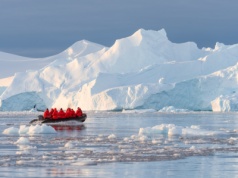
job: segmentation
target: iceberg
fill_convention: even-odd
[[[29,61],[44,61],[45,65],[39,69],[31,68],[25,71],[16,72],[7,85],[1,84],[0,78],[0,110],[5,111],[13,111],[30,110],[34,107],[39,110],[54,107],[66,109],[68,107],[76,108],[79,106],[84,110],[127,110],[150,109],[164,112],[173,108],[177,108],[181,111],[214,111],[218,112],[237,111],[238,107],[237,103],[238,97],[237,93],[238,65],[238,44],[228,45],[217,43],[214,48],[205,48],[199,49],[196,44],[192,42],[180,43],[174,43],[169,40],[164,29],[157,31],[140,29],[130,36],[116,40],[114,44],[110,47],[105,46],[84,40],[77,42],[61,53],[50,57],[39,59],[32,59]]]

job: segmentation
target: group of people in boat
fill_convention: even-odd
[[[69,118],[80,117],[84,114],[83,113],[80,107],[79,106],[75,112],[74,109],[70,108],[69,108],[65,111],[61,108],[59,111],[55,108],[51,108],[50,112],[48,108],[44,111],[44,116],[43,114],[44,119],[58,119]]]

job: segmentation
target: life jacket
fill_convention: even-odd
[[[82,112],[81,108],[78,107],[77,111],[76,112],[76,116],[81,117],[83,113]]]

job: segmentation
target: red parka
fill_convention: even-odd
[[[53,114],[52,115],[53,119],[58,119],[58,112],[56,108],[55,107]]]
[[[61,118],[65,118],[65,112],[61,109],[63,108],[61,108],[58,114],[58,117]]]
[[[49,112],[48,108],[47,108],[44,113],[44,118],[51,118],[50,112]]]
[[[81,108],[79,106],[76,112],[76,116],[81,117],[83,113],[82,112]]]
[[[71,110],[71,117],[76,117],[75,111],[72,109]]]

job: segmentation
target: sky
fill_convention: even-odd
[[[122,0],[118,1],[114,0],[0,0],[0,51],[30,57],[47,57],[59,53],[78,41],[83,39],[110,47],[118,39],[132,35],[136,31],[141,28],[148,30],[159,30],[164,28],[170,41],[177,43],[191,41],[196,42],[199,48],[206,47],[213,47],[217,41],[227,45],[238,43],[238,0],[139,0]]]

